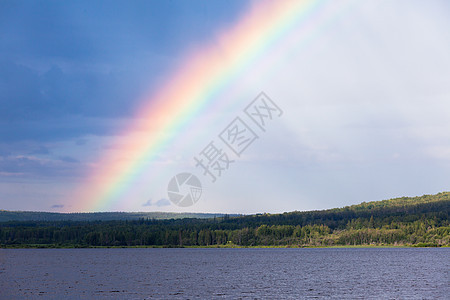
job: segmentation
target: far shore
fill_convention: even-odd
[[[262,245],[256,246],[241,246],[232,244],[224,245],[196,246],[180,246],[168,245],[162,246],[158,245],[138,246],[95,246],[73,245],[64,245],[42,244],[29,244],[25,245],[0,245],[0,249],[105,249],[109,248],[113,249],[154,248],[181,248],[187,249],[192,248],[215,249],[240,249],[244,248],[259,249],[275,249],[280,248],[284,249],[293,248],[299,249],[301,248],[305,249],[310,248],[310,249],[329,248],[333,249],[342,248],[346,249],[349,248],[420,248],[448,248],[448,245],[429,245],[425,244],[423,245],[419,244],[415,245],[346,245],[319,246],[301,245],[276,245],[266,246]]]

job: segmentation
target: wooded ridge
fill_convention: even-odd
[[[14,221],[0,222],[0,247],[43,247],[150,246],[180,247],[191,246],[287,246],[292,247],[370,245],[386,246],[393,245],[416,246],[450,246],[450,233],[449,214],[450,206],[450,191],[437,194],[411,198],[405,197],[381,201],[377,201],[339,208],[318,211],[294,212],[279,214],[261,214],[242,216],[225,216],[208,218],[184,218],[160,220],[142,217],[137,220],[53,221]]]

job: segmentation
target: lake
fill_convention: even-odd
[[[104,299],[208,299],[223,298],[230,299],[429,299],[444,299],[450,295],[449,284],[450,248],[361,248],[293,249],[150,249],[0,249],[0,299]]]

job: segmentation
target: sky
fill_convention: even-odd
[[[110,211],[166,211],[173,212],[274,213],[339,207],[369,201],[450,191],[450,4],[445,0],[301,1],[282,1],[220,1],[1,1],[0,7],[0,209],[65,212]],[[184,173],[192,175],[202,185],[193,205],[179,207],[168,192],[171,180]],[[205,162],[214,154],[221,172],[213,167],[204,170],[199,161]],[[193,194],[192,186],[180,183],[179,195]]]

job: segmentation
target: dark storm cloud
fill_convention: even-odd
[[[89,134],[96,135],[109,135],[119,131],[124,124],[117,120],[113,119],[91,118],[80,116],[66,115],[68,116],[57,116],[43,120],[15,121],[4,121],[0,122],[0,140],[4,142],[17,142],[23,140],[44,142],[70,139]]]
[[[76,159],[69,156],[61,157],[55,159],[49,158],[44,159],[39,157],[33,156],[16,155],[14,156],[4,156],[0,157],[0,173],[11,175],[15,174],[29,178],[49,178],[72,177],[80,175],[83,169],[79,167],[80,162]]]
[[[81,162],[79,160],[69,156],[63,156],[59,157],[61,161],[69,163],[77,163]]]
[[[139,99],[153,89],[157,89],[167,74],[178,63],[182,53],[196,45],[213,37],[218,24],[226,25],[237,16],[243,4],[238,2],[224,4],[209,5],[203,2],[189,3],[182,1],[159,2],[143,1],[43,1],[35,2],[1,1],[0,9],[0,141],[25,140],[55,140],[75,138],[88,134],[99,135],[111,134],[116,129],[110,119],[132,117]],[[78,123],[68,124],[66,120],[78,118]]]
[[[138,99],[138,93],[134,91],[143,90],[142,86],[137,88],[136,84],[127,84],[121,81],[119,77],[115,75],[106,76],[90,71],[75,73],[66,73],[58,67],[54,66],[42,75],[30,68],[8,62],[0,62],[0,124],[0,139],[4,140],[21,139],[47,139],[53,135],[56,139],[65,137],[69,138],[85,134],[109,134],[108,129],[103,127],[105,123],[104,118],[128,117],[133,110],[133,103],[131,99]],[[67,118],[71,119],[78,118],[78,123],[66,124]],[[96,118],[95,124],[86,118]],[[126,85],[135,89],[127,91]]]
[[[51,152],[47,147],[43,146],[39,146],[38,149],[34,150],[28,153],[31,155],[46,155],[51,154]]]
[[[107,109],[99,110],[89,103],[101,103],[94,100],[96,89],[92,84],[89,77],[84,77],[80,80],[73,76],[67,75],[55,67],[42,75],[32,69],[9,62],[0,62],[0,141],[65,139],[89,133],[95,133],[100,134],[104,133],[103,128],[93,127],[86,128],[86,123],[83,119],[78,123],[67,123],[68,119],[78,115],[92,113],[99,111],[103,114],[108,113]]]

